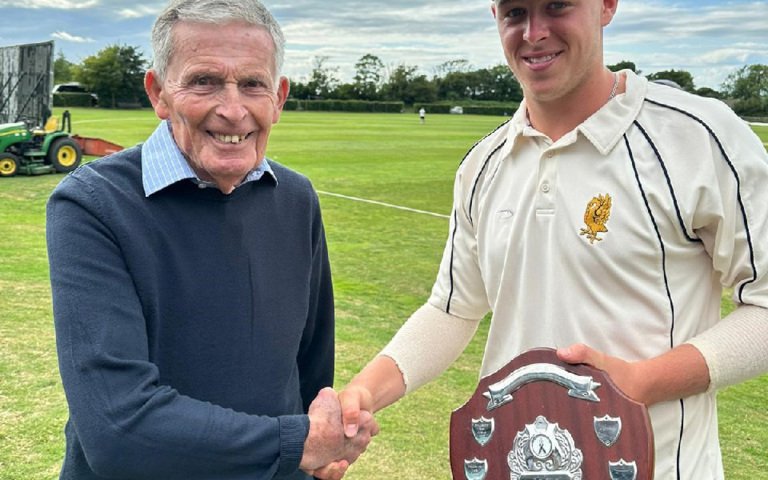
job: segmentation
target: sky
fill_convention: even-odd
[[[336,68],[341,81],[352,82],[355,63],[365,54],[375,54],[389,70],[401,64],[419,67],[419,72],[430,78],[438,72],[436,67],[447,61],[464,59],[474,70],[505,63],[488,0],[385,0],[379,1],[343,0],[263,0],[282,26],[287,40],[285,74],[295,81],[306,81],[317,58],[326,57],[325,66]],[[643,75],[670,69],[690,71],[697,87],[720,88],[728,75],[743,66],[753,64],[768,64],[768,0],[621,0],[614,20],[605,30],[605,64],[632,61]],[[111,45],[137,46],[147,60],[152,58],[149,34],[155,17],[165,4],[166,0],[0,0],[0,13],[4,25],[0,32],[0,47],[54,40],[57,54],[61,52],[69,61],[77,63]]]

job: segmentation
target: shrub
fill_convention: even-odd
[[[751,97],[753,98],[735,100],[732,106],[734,112],[741,116],[763,117],[768,116],[768,99],[764,99],[757,97]]]
[[[91,94],[87,93],[78,93],[62,92],[53,94],[53,107],[89,107],[94,106],[94,100]]]
[[[504,116],[511,116],[517,109],[520,103],[514,102],[505,103],[499,102],[478,103],[460,102],[453,103],[440,103],[414,104],[414,110],[417,111],[423,107],[427,113],[442,114],[450,113],[450,109],[454,106],[462,106],[464,115],[465,114]]]
[[[361,112],[392,113],[401,113],[404,109],[404,102],[383,102],[371,101],[349,100],[306,100],[290,99],[285,102],[284,110],[324,111]]]

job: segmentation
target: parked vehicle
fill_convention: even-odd
[[[78,82],[67,82],[69,83],[55,84],[52,90],[53,95],[59,94],[76,93],[82,94],[86,94],[90,95],[91,99],[91,106],[98,106],[99,98],[97,94],[89,91],[89,90]]]

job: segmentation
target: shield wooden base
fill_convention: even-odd
[[[651,480],[654,472],[654,450],[652,429],[646,407],[624,395],[604,372],[586,365],[570,365],[559,360],[553,349],[536,349],[523,353],[497,372],[482,379],[472,397],[451,415],[450,436],[450,462],[454,480],[603,480]]]

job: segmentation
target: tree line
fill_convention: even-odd
[[[448,60],[434,68],[431,77],[421,72],[418,66],[403,63],[388,66],[376,55],[367,52],[354,65],[355,74],[351,82],[343,82],[340,77],[339,68],[331,65],[328,57],[320,56],[313,59],[312,70],[304,81],[291,81],[291,97],[299,100],[333,99],[338,100],[399,101],[408,106],[429,103],[448,103],[519,102],[523,96],[521,87],[510,70],[504,64],[483,68],[475,68],[465,59]],[[101,107],[114,108],[124,104],[148,105],[143,86],[143,76],[150,63],[136,46],[111,45],[77,64],[69,62],[60,51],[54,60],[54,83],[77,81],[98,95]],[[671,81],[682,89],[703,96],[718,98],[728,102],[737,113],[744,116],[768,116],[768,65],[754,64],[744,66],[729,75],[718,91],[708,87],[696,88],[692,74],[684,70],[670,70],[651,73],[646,78],[655,81]],[[632,61],[623,61],[607,67],[614,71],[626,69],[642,74]]]

